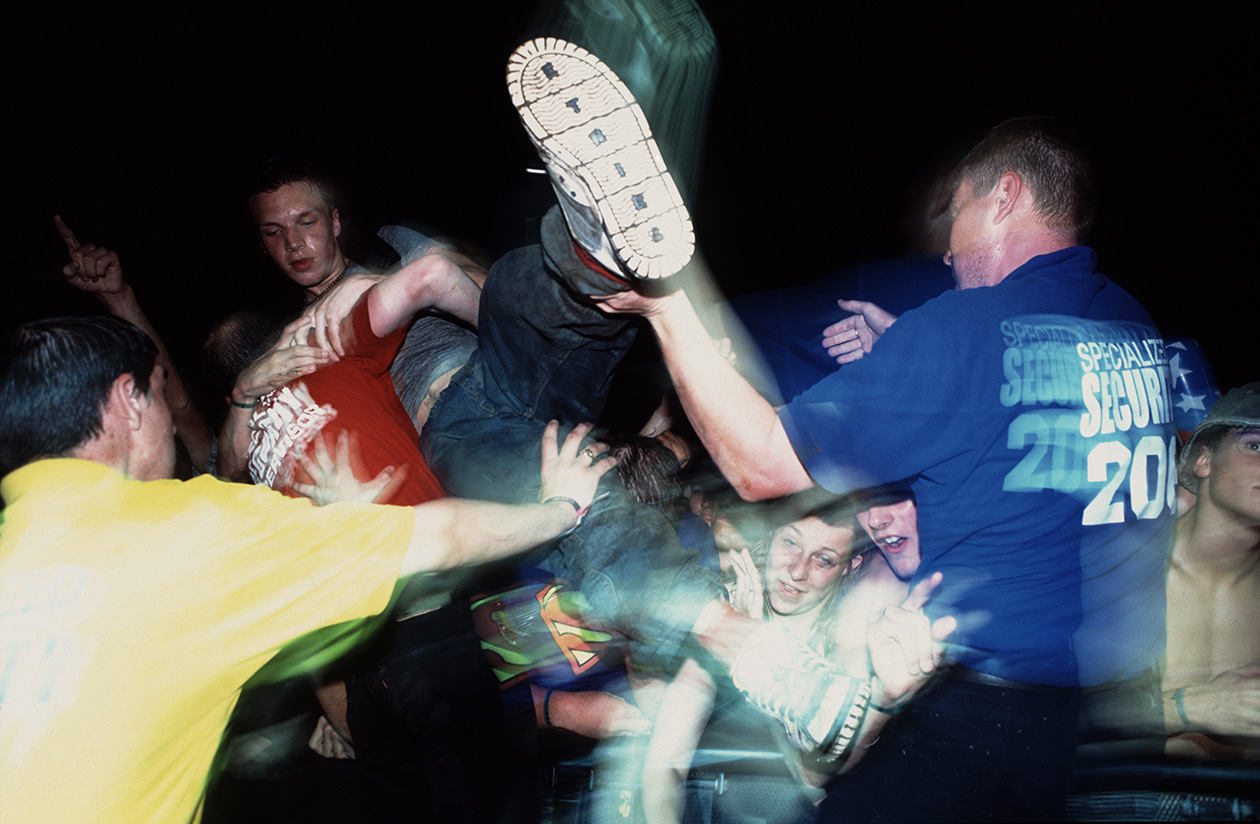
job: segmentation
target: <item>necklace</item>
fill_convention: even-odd
[[[352,262],[349,258],[344,258],[343,268],[319,293],[314,296],[310,302],[313,302],[321,298],[341,281],[348,271],[348,269]]]

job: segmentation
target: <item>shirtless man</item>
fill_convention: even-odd
[[[1260,381],[1233,390],[1216,403],[1185,445],[1180,463],[1180,482],[1197,495],[1197,502],[1176,523],[1175,543],[1167,579],[1168,621],[1167,660],[1163,680],[1164,712],[1169,754],[1219,757],[1260,756]]]

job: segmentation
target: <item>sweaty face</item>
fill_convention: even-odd
[[[251,202],[263,248],[280,269],[293,281],[313,294],[318,294],[320,287],[340,274],[344,261],[337,239],[341,229],[337,211],[329,209],[315,188],[307,182],[298,182],[284,185],[273,191],[256,195]]]
[[[895,574],[903,580],[909,579],[917,571],[921,558],[917,522],[917,507],[912,497],[891,504],[875,506],[858,514],[859,523],[879,548]]]
[[[782,615],[793,615],[807,612],[820,606],[839,584],[849,564],[854,531],[847,527],[831,526],[816,518],[810,517],[788,524],[775,532],[770,545],[764,575],[765,590],[771,609]]]
[[[1260,427],[1231,430],[1216,446],[1201,457],[1196,465],[1196,473],[1207,480],[1206,496],[1214,507],[1242,524],[1251,526],[1260,525]],[[1204,487],[1201,483],[1199,501],[1205,497]]]
[[[951,266],[957,287],[963,289],[989,285],[992,272],[995,268],[997,250],[991,210],[997,187],[988,194],[977,196],[970,180],[964,177],[956,189],[950,204],[951,226],[949,240],[949,248],[944,257],[945,263]]]

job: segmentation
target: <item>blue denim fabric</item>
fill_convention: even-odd
[[[578,261],[557,210],[553,209],[543,221],[543,245],[514,250],[493,265],[482,293],[478,350],[436,401],[421,440],[426,460],[450,495],[509,503],[535,502],[539,490],[541,434],[548,420],[557,419],[565,430],[581,422],[597,420],[604,407],[612,372],[632,344],[636,329],[630,318],[608,316],[579,296],[615,290],[614,284]],[[583,594],[599,618],[646,644],[637,654],[671,658],[704,606],[719,594],[714,576],[700,564],[698,553],[681,548],[674,528],[662,515],[634,501],[610,472],[603,485],[610,494],[591,509],[580,527],[554,544],[540,565]]]

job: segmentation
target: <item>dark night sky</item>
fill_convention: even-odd
[[[1099,159],[1102,194],[1095,238],[1105,271],[1146,303],[1165,335],[1188,334],[1200,340],[1224,388],[1256,378],[1254,331],[1257,277],[1243,266],[1242,248],[1252,240],[1255,128],[1242,125],[1255,100],[1253,48],[1242,49],[1241,21],[1164,9],[1135,15],[1097,3],[896,3],[823,11],[824,3],[789,0],[758,4],[702,1],[718,37],[720,59],[700,188],[692,206],[700,243],[720,283],[732,293],[812,278],[842,265],[898,251],[897,226],[907,189],[1006,116],[1046,112],[1067,118],[1081,130]],[[176,10],[116,17],[37,12],[18,22],[7,86],[10,180],[3,322],[94,308],[59,281],[64,252],[50,219],[60,211],[81,236],[120,250],[127,274],[186,371],[196,372],[191,356],[210,324],[262,288],[284,291],[247,228],[237,188],[241,170],[280,150],[306,156],[342,181],[348,231],[366,237],[381,222],[425,222],[496,254],[527,240],[528,219],[546,193],[544,180],[521,170],[536,163],[504,90],[503,67],[531,15],[528,3],[485,2],[354,8],[328,18],[307,7],[298,14]]]

